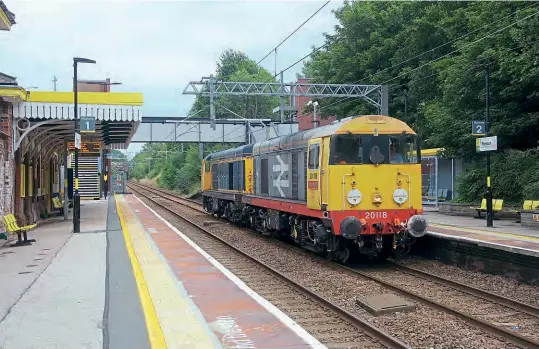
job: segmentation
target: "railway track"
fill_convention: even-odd
[[[168,197],[173,195],[163,192],[159,195],[157,190],[139,185],[128,184],[134,191],[145,197],[153,203],[189,224],[208,237],[202,247],[211,255],[245,282],[258,293],[286,313],[328,348],[411,348],[406,344],[376,327],[367,321],[356,316],[323,297],[316,292],[305,287],[254,257],[240,250],[199,224],[177,213],[165,203],[170,200],[175,201]]]
[[[352,268],[338,264],[328,262],[293,246],[282,243],[284,248],[292,248],[303,254],[308,254],[324,263],[331,264],[331,267],[358,277],[378,283],[384,287],[421,303],[459,318],[476,327],[497,337],[503,338],[507,341],[523,348],[539,348],[539,342],[537,338],[539,331],[539,308],[489,292],[437,276],[433,274],[409,267],[393,263],[382,269],[373,270]],[[185,200],[163,190],[135,185],[142,189],[200,212],[204,212],[199,202]],[[527,324],[522,328],[510,329],[502,327],[514,322]],[[448,305],[448,301],[460,303],[460,306]],[[487,314],[480,313],[486,310]]]

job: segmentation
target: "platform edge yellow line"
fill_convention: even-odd
[[[125,221],[122,210],[119,203],[118,195],[114,195],[117,210],[129,258],[131,262],[140,300],[145,318],[149,337],[150,344],[152,349],[166,349],[167,347],[165,339],[152,301],[141,267],[132,244],[130,236],[127,230]]]

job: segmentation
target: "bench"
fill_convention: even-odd
[[[448,196],[449,190],[447,189],[439,189],[438,194],[438,201],[441,202],[446,201],[448,199],[449,195]]]
[[[493,199],[492,202],[493,215],[493,219],[497,219],[495,217],[495,212],[498,212],[502,210],[503,204],[504,199]],[[484,218],[481,214],[482,212],[486,212],[487,210],[487,201],[486,199],[482,199],[480,207],[475,207],[476,211],[477,209],[478,216],[474,218],[480,218],[480,219]]]
[[[512,212],[515,212],[518,216],[517,221],[515,222],[519,223],[521,222],[520,215],[522,210],[532,210],[539,209],[539,200],[525,200],[523,204],[522,209],[517,209]]]
[[[57,210],[59,210],[59,215],[63,215],[64,213],[64,207],[63,202],[58,198],[60,197],[53,197],[52,199],[53,207]]]
[[[522,210],[532,210],[539,209],[539,200],[525,200],[523,204]]]
[[[20,246],[31,245],[32,242],[36,242],[36,239],[28,239],[27,235],[27,231],[34,229],[38,224],[33,224],[21,227],[19,227],[15,218],[14,214],[10,214],[2,217],[7,231],[7,232],[13,234],[17,234],[18,240],[16,243],[9,245],[12,247],[16,247]]]
[[[431,201],[435,201],[437,198],[439,202],[443,202],[444,201],[449,200],[451,191],[447,189],[438,189],[437,196],[436,194],[436,190],[434,189],[429,189],[426,195],[422,195],[423,200]]]

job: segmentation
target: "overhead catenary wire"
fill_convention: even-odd
[[[328,0],[312,14],[305,20],[295,29],[284,39],[277,45],[271,50],[261,59],[255,64],[259,65],[264,60],[273,52],[274,52],[291,37],[314,17],[324,8],[330,3],[330,0]],[[279,74],[275,74],[275,76],[264,83],[266,83],[270,81],[278,75]]]
[[[490,26],[503,20],[511,16],[507,16],[502,19],[485,25],[471,32],[465,34],[455,39],[438,46],[432,49],[423,52],[413,57],[407,59],[395,65],[393,65],[375,73],[370,75],[371,79],[375,74],[379,74],[392,68],[395,68],[412,60],[420,57],[426,54],[434,51],[438,49],[468,36],[475,33],[480,30]],[[285,72],[306,59],[311,56],[311,55],[328,46],[334,42],[326,42],[326,43],[316,48],[311,52],[295,62],[283,70],[281,70],[279,74],[275,74],[272,79],[265,82],[266,83],[277,77],[277,76]],[[539,3],[539,2],[535,2],[521,10],[525,10]],[[341,37],[337,34],[333,39],[338,39]],[[357,84],[362,80],[359,80],[352,83],[353,84]],[[349,96],[344,99],[350,98]]]
[[[461,72],[461,73],[465,73],[474,69],[484,66],[484,62],[480,62],[480,63],[474,65],[462,71]],[[505,52],[509,52],[524,48],[521,43],[516,43],[516,44],[512,46],[512,48],[506,50]],[[415,80],[413,81],[416,82],[424,80],[438,75],[438,72],[426,76]],[[396,88],[408,85],[410,83],[409,82],[405,83],[396,85],[390,85],[390,88],[396,89]],[[539,40],[536,40],[536,41],[525,44],[534,44],[539,43]]]
[[[257,62],[257,66],[258,65],[268,57],[271,53],[275,51],[291,37],[308,22],[314,17],[324,8],[331,2],[328,0],[310,16],[303,22],[283,40],[271,50],[261,59]]]
[[[375,73],[371,74],[366,78],[373,78],[375,74],[379,74],[393,68],[396,68],[414,59],[419,58],[427,54],[435,51],[441,48],[453,43],[457,41],[465,38],[483,29],[487,28],[508,18],[513,15],[508,15],[499,20],[487,24],[479,28],[458,37],[445,43],[423,52],[398,63],[385,68]],[[539,2],[536,2],[531,5],[524,8],[521,10],[525,10],[539,4]],[[358,83],[365,79],[360,79],[352,83],[354,84]]]
[[[539,11],[537,11],[530,15],[524,17],[506,26],[488,34],[478,39],[464,45],[450,52],[430,61],[419,66],[413,69],[400,74],[394,77],[383,82],[381,85],[383,85],[398,78],[408,74],[421,68],[425,66],[429,65],[442,59],[465,48],[482,41],[487,38],[491,37],[491,36],[499,33],[521,22],[539,14]]]
[[[198,114],[209,107],[207,104],[206,106],[205,106],[199,110],[189,115],[185,118],[182,121],[186,120]],[[178,129],[179,124],[174,127],[174,129],[163,139],[166,140]],[[179,135],[180,136],[186,133],[183,133]],[[176,135],[176,139],[177,137],[178,135]]]
[[[392,81],[424,67],[438,61],[463,49],[479,42],[483,41],[483,40],[501,32],[507,29],[512,27],[517,24],[539,14],[539,11],[538,11],[513,22],[510,24],[491,32],[484,36],[480,38],[466,44],[458,48],[435,59],[429,61],[415,68],[399,74],[396,76],[379,84],[384,85]],[[341,103],[350,99],[350,97],[346,97],[342,99],[330,104],[320,107],[319,110],[320,111],[327,108]]]

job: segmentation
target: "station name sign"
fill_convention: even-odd
[[[494,136],[490,137],[476,138],[476,149],[478,152],[489,151],[496,151],[497,149],[497,136]]]
[[[81,147],[79,151],[84,154],[85,153],[100,153],[101,147],[101,143],[99,142],[81,142]],[[68,146],[68,150],[72,152],[75,148],[75,146],[74,142],[68,142],[67,144]]]

